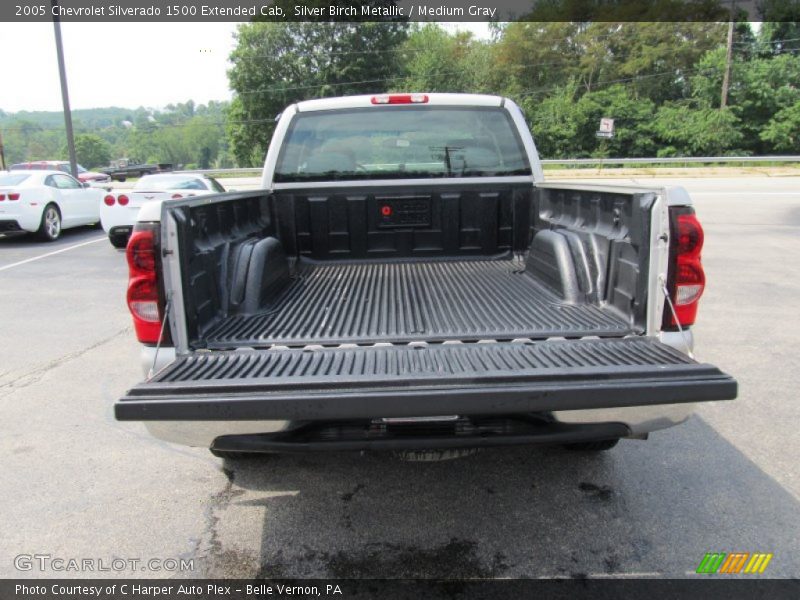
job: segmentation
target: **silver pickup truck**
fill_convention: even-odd
[[[261,189],[154,203],[143,206],[127,249],[130,277],[127,297],[148,377],[115,403],[116,419],[143,422],[154,436],[172,442],[209,448],[217,455],[310,450],[445,449],[514,444],[555,443],[588,450],[605,450],[622,438],[639,438],[688,419],[695,402],[734,399],[737,382],[714,366],[693,360],[691,330],[706,280],[700,258],[704,233],[682,188],[605,186],[546,182],[534,143],[518,105],[502,97],[454,94],[391,94],[311,100],[288,106],[279,118],[266,158]]]

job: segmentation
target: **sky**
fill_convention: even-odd
[[[159,107],[192,99],[197,103],[230,99],[227,81],[228,56],[234,45],[235,23],[200,23],[184,24],[164,23],[133,24],[125,23],[62,23],[62,35],[71,107],[75,109],[113,106],[130,107]],[[0,89],[0,109],[10,112],[25,110],[61,110],[62,106],[54,37],[53,25],[46,23],[0,24],[0,71],[2,78]]]
[[[234,46],[235,23],[154,23],[142,24],[120,23],[61,23],[71,109],[78,109],[116,106],[130,108],[143,107],[156,108],[191,99],[197,104],[231,99],[226,72],[229,66],[228,57]],[[56,111],[62,108],[53,26],[47,23],[0,23],[0,108],[6,112],[31,111]],[[467,29],[482,37],[488,37],[488,26],[484,23],[447,24],[448,29]]]

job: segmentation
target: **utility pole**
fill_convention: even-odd
[[[727,105],[731,71],[733,42],[734,22],[731,20],[728,25],[726,63],[723,77],[721,97],[721,108],[725,108]]]
[[[66,75],[60,25],[60,18],[57,10],[53,10],[53,21],[61,88],[67,142],[71,171],[72,175],[77,178],[78,174],[71,114]],[[58,6],[58,0],[51,0],[51,6],[54,7]]]
[[[0,132],[0,171],[7,169],[6,161],[4,151],[4,147],[3,143],[2,132]]]

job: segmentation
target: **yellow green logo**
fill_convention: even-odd
[[[773,553],[749,553],[743,552],[725,553],[720,552],[716,553],[706,553],[696,570],[697,574],[763,574],[767,566],[773,557]]]

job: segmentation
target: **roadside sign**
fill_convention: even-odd
[[[610,138],[614,136],[614,118],[601,118],[598,132],[596,134],[597,137]]]

